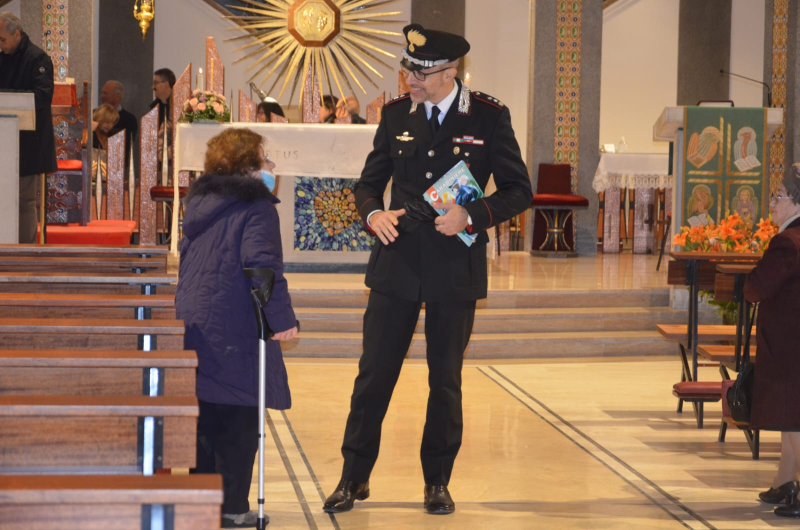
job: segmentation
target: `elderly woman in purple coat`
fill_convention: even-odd
[[[800,176],[797,166],[793,166],[771,198],[770,205],[773,221],[780,226],[780,232],[772,239],[768,248],[756,267],[748,276],[744,290],[748,301],[760,304],[757,328],[757,358],[755,367],[750,427],[754,429],[780,431],[782,447],[779,467],[769,490],[760,493],[759,497],[764,502],[772,504],[786,504],[775,508],[775,515],[787,517],[800,517],[800,506],[798,478],[800,474],[800,357],[796,337],[797,324],[800,313]]]
[[[222,528],[255,527],[257,513],[250,510],[248,499],[258,441],[258,340],[256,320],[249,293],[254,281],[245,276],[242,268],[270,268],[276,273],[272,297],[264,309],[267,321],[275,336],[267,344],[266,407],[282,410],[291,407],[291,399],[279,341],[293,339],[297,333],[297,323],[284,276],[278,213],[274,205],[278,200],[272,193],[275,184],[274,165],[265,157],[262,137],[247,129],[229,129],[209,141],[205,161],[205,174],[192,185],[187,196],[176,303],[177,316],[185,322],[185,348],[198,354],[197,393],[200,409],[197,436],[197,473],[218,473],[222,475],[224,494]]]

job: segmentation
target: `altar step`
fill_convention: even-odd
[[[656,324],[686,322],[686,311],[669,309],[668,289],[649,290],[585,291],[490,291],[488,299],[479,301],[472,338],[466,354],[469,359],[485,359],[665,355],[677,354],[677,346],[664,340],[656,330]],[[292,298],[297,316],[301,323],[301,333],[296,340],[281,343],[286,357],[309,357],[356,358],[360,356],[362,345],[362,321],[368,295],[366,290],[301,290],[292,290]],[[425,358],[424,308],[408,353],[411,358]],[[700,323],[718,323],[719,318],[711,311],[702,311]]]

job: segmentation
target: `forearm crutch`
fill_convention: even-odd
[[[264,513],[264,487],[265,479],[264,474],[265,466],[264,461],[265,439],[265,372],[267,340],[274,334],[267,323],[263,310],[271,296],[275,278],[275,274],[273,270],[266,268],[245,268],[244,273],[249,278],[259,278],[264,279],[258,289],[251,288],[251,298],[256,315],[259,340],[259,395],[258,399],[259,419],[258,472],[258,520],[256,528],[262,530],[266,528]]]

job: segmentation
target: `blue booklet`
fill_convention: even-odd
[[[454,203],[462,206],[473,201],[484,197],[484,193],[463,161],[459,161],[456,165],[443,176],[426,191],[422,197],[430,204],[435,202]],[[477,234],[469,234],[465,229],[457,235],[467,246],[471,246],[477,237]],[[435,209],[440,215],[444,215],[447,210]]]

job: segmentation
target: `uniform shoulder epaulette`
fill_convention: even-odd
[[[495,106],[499,108],[503,108],[506,106],[496,98],[483,92],[472,92],[477,100]]]
[[[408,99],[410,97],[410,93],[405,93],[397,96],[386,103],[385,102],[385,106],[388,106],[393,104],[402,100]]]

